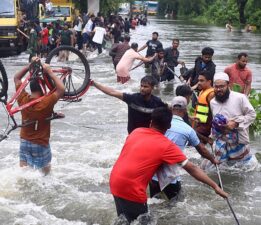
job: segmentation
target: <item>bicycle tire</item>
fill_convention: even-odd
[[[8,80],[6,71],[3,65],[1,59],[0,61],[0,98],[1,98],[5,96],[7,99],[8,84]]]
[[[89,64],[85,56],[78,50],[73,47],[69,46],[61,46],[56,48],[49,53],[46,59],[46,63],[50,65],[54,72],[56,68],[63,68],[70,67],[72,73],[67,77],[63,81],[65,85],[65,89],[64,98],[68,98],[72,99],[80,96],[85,93],[88,87],[90,80],[90,71]],[[62,51],[68,51],[68,60],[63,61],[59,61],[59,58]],[[48,80],[47,86],[51,91],[55,87],[54,84],[48,75],[44,74]],[[81,69],[81,73],[77,73],[75,72]],[[57,73],[59,77],[59,72],[57,72]],[[72,67],[75,66],[75,68]]]

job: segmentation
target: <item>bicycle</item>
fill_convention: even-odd
[[[3,65],[1,59],[0,62],[0,99],[6,100],[7,98],[8,84],[8,80],[6,71]]]
[[[46,63],[50,64],[53,72],[63,81],[65,88],[65,92],[62,98],[63,101],[76,102],[81,101],[80,97],[86,93],[89,88],[90,84],[90,72],[89,65],[87,60],[81,52],[74,48],[70,46],[60,46],[50,52],[46,59]],[[5,86],[6,93],[6,97],[4,99],[0,99],[0,101],[4,103],[8,118],[9,123],[5,131],[0,137],[0,141],[1,141],[7,138],[11,131],[19,127],[27,126],[32,124],[37,121],[29,121],[25,123],[19,124],[15,121],[14,114],[34,105],[42,100],[46,96],[52,94],[55,90],[55,86],[48,74],[44,73],[41,62],[39,61],[35,61],[29,65],[29,74],[25,76],[25,79],[10,100],[7,101],[7,90]],[[43,96],[39,97],[24,105],[14,107],[14,105],[22,91],[25,89],[32,79],[36,79],[40,86],[43,92]],[[45,119],[50,120],[61,118],[61,114],[54,113],[51,117]],[[62,59],[63,52],[66,52],[66,58]],[[13,124],[10,125],[10,117]],[[8,129],[9,126],[12,128]]]

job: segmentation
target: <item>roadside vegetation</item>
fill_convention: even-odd
[[[168,13],[172,13],[176,17],[187,17],[187,18],[206,23],[209,23],[221,25],[225,25],[230,20],[233,26],[245,26],[246,24],[250,24],[260,31],[261,27],[261,0],[159,0],[159,12],[162,16]]]

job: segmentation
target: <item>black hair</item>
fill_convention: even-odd
[[[157,53],[164,52],[165,52],[163,48],[159,48],[158,50],[157,48]]]
[[[244,52],[242,52],[238,54],[237,58],[238,58],[240,61],[241,57],[245,56],[243,57],[248,57],[248,54]]]
[[[129,42],[130,40],[130,36],[129,35],[125,35],[124,37],[124,41],[125,41]]]
[[[163,107],[155,108],[152,113],[151,118],[152,122],[152,126],[160,130],[161,131],[165,131],[170,128],[171,124],[172,117],[172,113],[170,109],[166,106],[167,107]]]
[[[213,79],[213,76],[211,76],[210,72],[205,70],[201,71],[200,70],[199,75],[200,75],[204,76],[207,81],[208,79],[208,81]]]
[[[213,56],[214,54],[214,49],[213,49],[210,47],[206,47],[204,48],[203,48],[201,52],[203,56],[204,55],[209,55]]]
[[[179,43],[180,42],[179,39],[175,38],[174,38],[172,42],[174,42],[175,41]]]
[[[141,80],[140,83],[144,83],[148,84],[153,87],[158,83],[156,79],[152,76],[148,75],[144,76]]]
[[[38,80],[34,79],[30,81],[30,88],[31,92],[41,92],[39,93],[43,94],[42,91],[42,90],[39,84]]]
[[[184,97],[191,96],[193,92],[190,86],[186,84],[181,85],[177,86],[176,91],[176,96],[182,96]]]
[[[152,35],[157,34],[155,35],[159,36],[158,32],[153,32]]]
[[[45,22],[43,22],[43,26],[44,28],[47,27],[47,23]]]
[[[131,44],[131,48],[133,49],[137,49],[138,48],[138,44],[134,42],[134,43]]]

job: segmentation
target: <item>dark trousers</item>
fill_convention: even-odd
[[[163,190],[164,194],[166,195],[169,200],[177,196],[181,189],[181,184],[178,180],[175,184],[170,184],[166,186]],[[150,196],[151,198],[157,194],[161,192],[160,187],[158,182],[154,180],[151,180],[149,184]]]
[[[82,36],[81,31],[77,31],[77,40],[78,50],[81,50],[83,46],[83,40]]]
[[[140,215],[148,212],[148,210],[147,203],[139,203],[131,201],[118,197],[114,196],[115,205],[116,205],[117,214],[119,217],[122,213],[125,216],[129,223],[130,223],[134,220]]]

